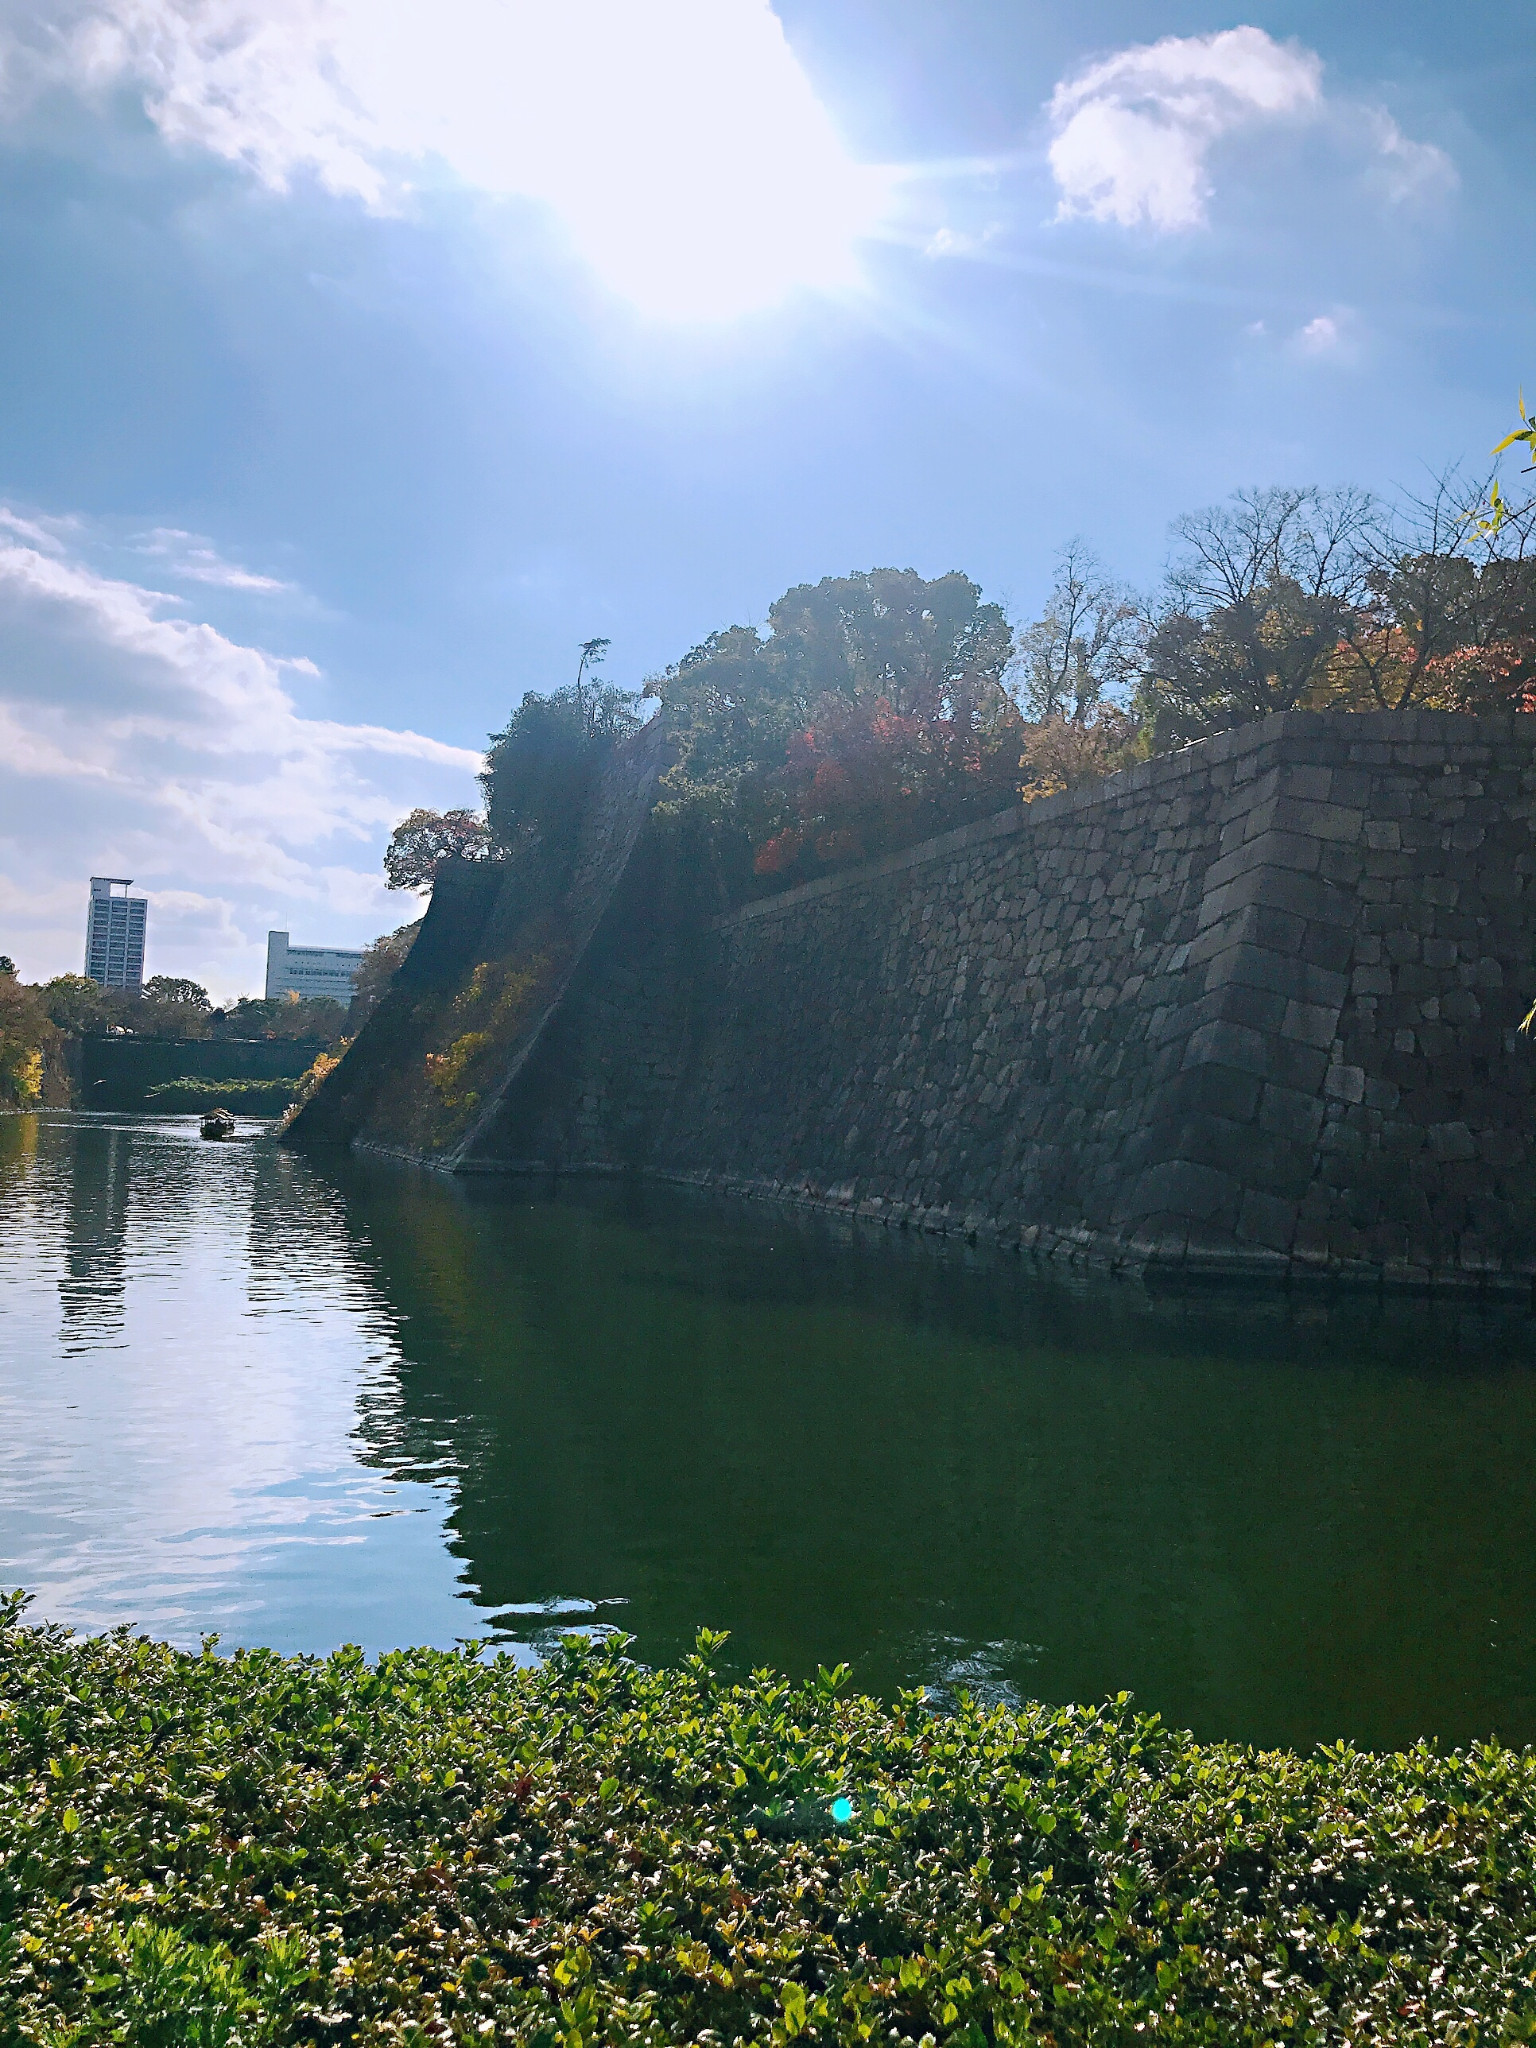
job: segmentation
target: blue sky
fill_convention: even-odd
[[[1155,583],[1171,517],[1249,483],[1350,481],[1390,490],[1458,457],[1478,463],[1536,377],[1532,252],[1536,79],[1530,4],[1249,7],[909,0],[566,0],[0,0],[0,944],[30,977],[79,967],[88,874],[132,874],[151,897],[151,971],[194,973],[222,996],[257,985],[269,925],[303,942],[362,942],[415,910],[383,889],[377,860],[391,820],[412,804],[472,799],[474,753],[524,692],[569,680],[582,638],[610,635],[612,678],[636,684],[722,623],[758,619],[789,583],[882,563],[967,571],[1026,621],[1048,589],[1054,550],[1079,533],[1133,583]]]

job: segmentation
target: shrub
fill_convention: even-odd
[[[145,1098],[147,1108],[158,1113],[198,1113],[221,1106],[248,1116],[281,1116],[302,1086],[300,1078],[250,1079],[204,1079],[196,1077],[180,1077],[150,1087]]]
[[[267,1651],[187,1655],[121,1631],[90,1641],[23,1626],[17,1601],[0,1610],[0,2039],[34,2042],[96,2041],[644,2043],[1056,2043],[1513,2043],[1536,2035],[1531,1949],[1536,1932],[1536,1758],[1493,1745],[1372,1757],[1339,1744],[1307,1757],[1195,1742],[1119,1698],[1100,1707],[994,1706],[964,1698],[943,1717],[912,1693],[888,1706],[844,1691],[843,1670],[795,1686],[764,1671],[731,1685],[712,1666],[723,1638],[706,1635],[678,1670],[647,1671],[625,1661],[620,1642],[571,1642],[536,1670],[464,1651],[285,1659]]]

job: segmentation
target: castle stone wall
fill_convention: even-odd
[[[1536,718],[1289,713],[757,904],[700,929],[674,917],[643,858],[630,869],[579,981],[467,1166],[634,1169],[1062,1254],[1239,1273],[1319,1273],[1403,1283],[1529,1285],[1536,1270],[1535,1045],[1517,1031],[1536,989]]]

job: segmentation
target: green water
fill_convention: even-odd
[[[1510,1309],[1234,1294],[1158,1298],[1134,1283],[1068,1281],[1026,1265],[652,1191],[446,1184],[402,1170],[284,1154],[251,1125],[225,1147],[201,1143],[187,1118],[0,1118],[0,1581],[32,1586],[41,1612],[92,1629],[127,1620],[190,1643],[204,1630],[293,1650],[491,1635],[531,1656],[561,1627],[622,1626],[645,1658],[675,1657],[701,1623],[730,1629],[739,1659],[801,1670],[846,1659],[871,1690],[913,1684],[1062,1699],[1122,1690],[1197,1731],[1267,1741],[1536,1738],[1536,1347],[1529,1318]]]

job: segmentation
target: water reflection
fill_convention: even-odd
[[[129,1621],[188,1644],[206,1630],[293,1651],[358,1639],[375,1649],[404,1640],[450,1641],[476,1627],[444,1541],[449,1489],[399,1483],[359,1459],[355,1419],[395,1352],[388,1314],[352,1257],[337,1195],[244,1126],[241,1142],[200,1146],[195,1119],[0,1117],[0,1583],[29,1586],[44,1614],[92,1629]]]
[[[123,1324],[125,1279],[124,1256],[128,1217],[129,1184],[125,1140],[120,1132],[106,1131],[92,1171],[68,1175],[65,1185],[67,1232],[59,1290],[66,1340],[78,1346],[119,1332]]]
[[[1277,1297],[1154,1298],[1134,1285],[1065,1284],[1016,1265],[663,1195],[454,1184],[348,1161],[322,1167],[261,1142],[201,1149],[183,1126],[0,1119],[0,1576],[40,1585],[52,1610],[99,1625],[128,1611],[155,1625],[319,1648],[339,1639],[444,1641],[485,1628],[534,1652],[562,1628],[623,1625],[649,1658],[676,1656],[701,1622],[730,1628],[740,1659],[802,1670],[847,1658],[864,1684],[1081,1698],[1126,1688],[1180,1723],[1261,1740],[1536,1737],[1536,1376],[1529,1319],[1507,1310]]]
[[[1499,1310],[1266,1298],[1153,1299],[1134,1286],[1067,1286],[1006,1265],[828,1233],[763,1211],[720,1213],[666,1198],[539,1202],[507,1191],[348,1172],[348,1225],[400,1315],[399,1405],[364,1420],[372,1455],[389,1469],[456,1472],[455,1543],[485,1604],[499,1611],[567,1596],[618,1597],[646,1655],[675,1656],[701,1621],[732,1627],[743,1656],[800,1670],[847,1656],[866,1684],[931,1683],[1079,1698],[1127,1687],[1178,1720],[1265,1740],[1536,1732],[1536,1606],[1528,1567],[1536,1528],[1536,1387],[1528,1319]]]

